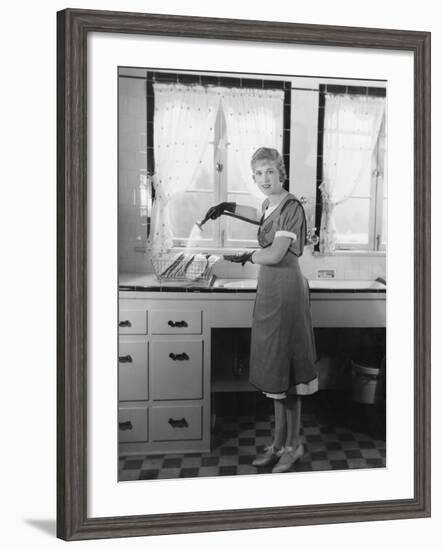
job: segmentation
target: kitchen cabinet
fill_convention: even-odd
[[[207,373],[209,360],[205,353],[204,343],[210,347],[210,335],[203,331],[204,308],[202,300],[189,300],[175,299],[178,295],[168,296],[164,299],[158,299],[158,294],[150,294],[125,293],[119,304],[119,440],[121,453],[162,452],[201,452],[210,448],[210,432],[208,419],[210,415],[210,378]]]
[[[148,400],[149,389],[148,384],[147,340],[136,341],[129,337],[120,338],[119,347],[119,377],[118,384],[120,401],[133,401]]]
[[[126,403],[119,406],[119,440],[120,444],[138,442],[148,442],[148,407],[142,404],[136,405],[131,405]]]
[[[212,385],[211,360],[211,344],[217,328],[247,328],[251,326],[255,292],[250,290],[243,292],[232,290],[214,293],[211,289],[194,292],[178,289],[170,291],[124,287],[119,296],[119,442],[120,454],[210,452],[211,404],[211,391],[243,390],[245,381],[223,380],[224,389]],[[311,304],[314,327],[385,327],[385,292],[358,292],[354,291],[326,292],[311,292]]]
[[[149,362],[150,366],[150,374],[152,385],[152,397],[154,401],[166,400],[203,399],[203,341],[191,342],[176,338],[166,342],[153,340],[150,344]]]

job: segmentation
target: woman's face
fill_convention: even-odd
[[[261,191],[263,193],[267,196],[274,194],[280,194],[283,187],[283,182],[280,181],[280,174],[275,162],[268,160],[262,160],[255,163],[253,174],[253,178]]]

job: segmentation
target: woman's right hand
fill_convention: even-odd
[[[221,216],[225,211],[235,213],[236,203],[232,202],[223,202],[211,207],[207,212],[204,218],[204,220],[210,219],[214,220]]]

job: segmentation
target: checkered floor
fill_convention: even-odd
[[[252,460],[266,445],[271,444],[274,424],[273,415],[260,415],[250,416],[217,416],[212,438],[212,452],[202,453],[121,457],[119,463],[119,481],[199,477],[228,475],[265,474],[271,473],[271,467],[256,468],[251,465]],[[305,452],[303,458],[294,465],[291,471],[312,471],[386,467],[386,450],[385,439],[378,439],[379,435],[375,435],[346,426],[330,423],[330,418],[308,410],[302,414],[302,433]]]

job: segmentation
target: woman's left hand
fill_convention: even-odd
[[[254,263],[252,257],[254,251],[251,252],[246,252],[241,254],[231,255],[227,255],[223,256],[224,259],[231,262],[236,263],[240,263],[243,267],[247,261],[248,262]]]

